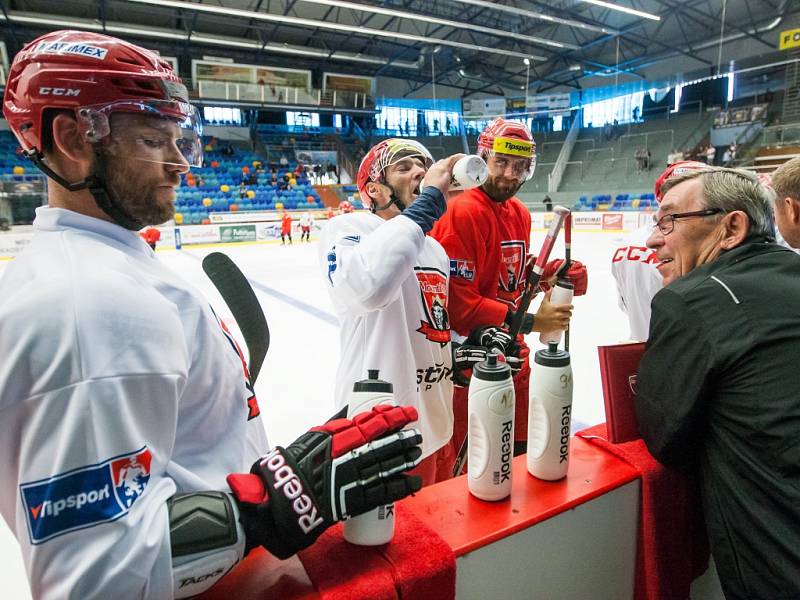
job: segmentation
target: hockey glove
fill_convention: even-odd
[[[507,348],[512,343],[512,337],[505,328],[494,326],[483,326],[477,328],[471,332],[466,341],[467,344],[478,346],[482,346],[486,349],[504,354]]]
[[[401,430],[419,417],[414,407],[393,407],[380,405],[353,418],[333,420],[312,429],[285,448],[279,446],[254,463],[249,474],[233,474],[228,476],[227,481],[239,506],[241,521],[246,534],[247,551],[260,544],[278,558],[284,559],[309,546],[332,524],[403,498],[421,489],[421,478],[402,474],[420,462],[422,436],[416,429]]]
[[[491,352],[498,354],[501,360],[503,360],[511,367],[512,376],[515,376],[521,369],[525,359],[530,354],[526,346],[520,351],[520,346],[516,341],[512,340],[511,336],[505,328],[493,326],[488,326],[475,329],[467,339],[467,342],[483,346]],[[533,319],[533,315],[525,315],[531,317],[531,324]],[[522,352],[522,356],[520,359],[520,352]],[[526,323],[523,322],[523,329]]]
[[[579,261],[572,260],[567,270],[564,259],[554,259],[545,266],[540,283],[540,287],[547,292],[552,286],[550,282],[562,277],[568,279],[573,285],[573,296],[581,296],[586,294],[588,285],[588,273],[586,267]]]
[[[451,342],[451,346],[453,354],[452,362],[453,366],[453,381],[455,385],[462,387],[468,386],[470,381],[472,368],[478,363],[486,359],[488,352],[485,347],[467,344],[460,344],[456,342]]]

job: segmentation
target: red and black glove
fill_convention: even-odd
[[[572,260],[568,269],[566,268],[564,259],[554,259],[546,264],[541,279],[540,286],[544,292],[548,291],[551,287],[549,283],[554,277],[559,278],[567,278],[573,285],[573,296],[581,296],[587,293],[588,281],[588,273],[584,264],[579,261]]]
[[[506,328],[494,326],[486,326],[476,328],[467,339],[467,344],[471,344],[484,347],[489,351],[498,354],[509,366],[513,376],[519,372],[529,352],[523,352],[524,356],[520,357],[520,347],[511,336]],[[527,351],[527,347],[523,350]]]
[[[309,546],[332,524],[403,498],[421,489],[421,478],[402,474],[420,463],[422,436],[416,429],[402,430],[405,426],[419,418],[415,408],[380,405],[351,419],[337,419],[313,428],[286,448],[277,447],[253,464],[250,474],[232,474],[227,477],[227,481],[238,503],[240,519],[246,534],[247,551],[260,544],[278,558],[284,559]]]
[[[478,363],[483,361],[487,358],[488,350],[484,347],[467,343],[461,344],[454,341],[451,341],[453,373],[452,380],[455,385],[461,387],[467,387],[470,381],[473,367]]]

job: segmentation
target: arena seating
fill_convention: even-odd
[[[200,224],[208,222],[210,213],[274,210],[299,210],[323,208],[319,196],[303,172],[295,176],[296,161],[292,160],[285,166],[268,162],[256,153],[210,139],[205,141],[206,145],[204,167],[195,169],[183,176],[175,204],[176,222],[187,224]],[[251,178],[253,182],[241,187],[242,181]],[[274,181],[271,169],[276,169]]]

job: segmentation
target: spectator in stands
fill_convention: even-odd
[[[408,119],[406,119],[405,122],[405,135],[408,136],[410,135],[410,125]]]
[[[543,203],[546,211],[551,212],[553,207],[552,200],[549,195],[545,195],[543,199]]]
[[[731,156],[731,161],[735,161],[737,157],[738,147],[736,141],[734,140],[730,145],[729,147]]]
[[[800,257],[771,242],[774,233],[769,195],[752,173],[715,167],[691,172],[665,182],[656,227],[647,243],[657,254],[666,287],[654,296],[647,348],[639,364],[635,402],[640,432],[651,453],[662,463],[698,473],[707,534],[725,598],[754,599],[800,598],[800,448],[797,425],[800,420],[800,390],[796,362],[800,352]]]
[[[645,165],[647,156],[647,151],[644,147],[640,147],[635,150],[634,156],[636,163],[637,172],[641,172],[645,169]]]
[[[644,169],[649,171],[651,167],[651,160],[652,156],[651,152],[649,148],[645,148],[644,157]]]
[[[337,185],[339,182],[339,177],[338,179],[336,164],[332,162],[328,162],[326,168],[326,172],[328,176],[330,182],[332,183],[335,177]]]
[[[723,165],[721,166],[728,167],[729,167],[731,162],[731,152],[729,147],[727,148],[726,148],[723,154],[723,159],[722,157]]]
[[[282,154],[279,160],[279,163],[281,167],[285,167],[287,166],[289,162],[287,156],[284,154]]]
[[[322,168],[321,164],[315,164],[313,167],[314,181],[318,184],[322,183]]]
[[[774,207],[775,220],[778,231],[785,241],[791,248],[800,249],[800,157],[796,157],[783,164],[772,173],[772,188],[775,192]]]
[[[445,132],[448,136],[449,135],[451,134],[451,129],[452,125],[450,120],[448,116],[445,121]]]
[[[714,166],[715,163],[716,149],[712,144],[709,144],[705,151],[705,155],[706,161],[709,166]]]
[[[635,123],[639,120],[640,110],[639,106],[635,106],[633,109],[632,114],[632,118]]]
[[[239,198],[244,200],[247,196],[247,186],[245,180],[240,181],[239,190]]]

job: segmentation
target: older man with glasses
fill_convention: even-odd
[[[665,286],[653,299],[648,345],[639,367],[636,406],[640,429],[651,453],[664,464],[678,465],[698,471],[709,541],[726,598],[767,599],[800,598],[800,386],[796,364],[800,351],[800,257],[775,243],[770,194],[752,173],[727,169],[708,168],[667,180],[648,247],[655,249]]]

